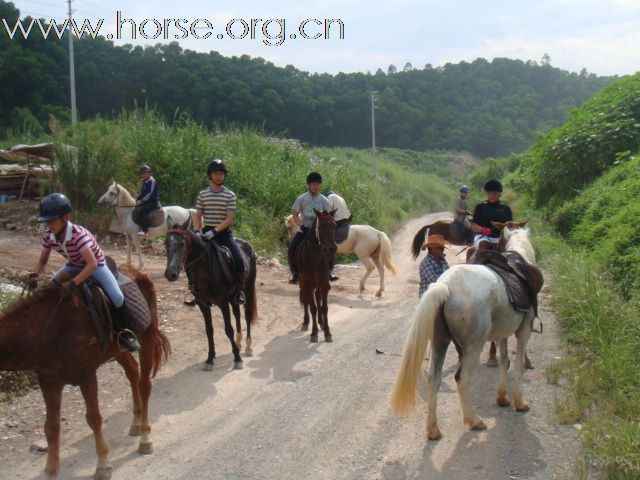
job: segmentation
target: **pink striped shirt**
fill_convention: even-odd
[[[68,260],[69,264],[79,267],[84,267],[86,263],[82,256],[82,252],[88,249],[92,250],[99,266],[105,265],[104,255],[94,236],[86,229],[81,226],[68,221],[63,242],[59,243],[54,234],[48,229],[45,230],[42,240],[42,249],[55,250]]]

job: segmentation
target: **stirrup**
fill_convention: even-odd
[[[117,333],[116,341],[120,351],[127,351],[132,353],[140,350],[140,345],[134,332],[128,329],[123,329]]]
[[[233,303],[237,305],[242,305],[246,303],[246,299],[244,294],[242,290],[238,290],[235,294],[233,299]]]

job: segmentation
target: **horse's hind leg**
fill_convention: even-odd
[[[485,423],[476,413],[471,401],[470,388],[470,382],[472,374],[478,364],[484,342],[477,346],[473,346],[463,349],[462,362],[455,376],[457,384],[460,401],[463,414],[463,422],[468,425],[473,430],[482,430],[486,429]]]
[[[374,263],[369,255],[361,252],[358,257],[365,268],[365,272],[360,281],[359,286],[359,292],[362,293],[365,289],[365,283],[368,278],[375,267]],[[357,250],[355,253],[358,254]]]
[[[437,420],[437,396],[441,382],[443,365],[450,340],[449,333],[441,328],[445,324],[438,320],[435,326],[432,344],[432,349],[431,358],[427,380],[428,386],[427,415],[427,423],[426,427],[427,433],[427,438],[431,440],[436,440],[442,437]]]
[[[102,417],[99,409],[98,398],[98,384],[95,372],[79,384],[85,402],[86,408],[86,418],[87,422],[94,434],[96,449],[98,460],[94,479],[99,480],[106,480],[111,479],[112,467],[108,457],[109,449],[102,432]]]
[[[513,393],[514,405],[517,411],[528,411],[529,409],[528,405],[524,401],[521,388],[525,365],[526,348],[531,332],[530,326],[531,324],[531,319],[527,316],[526,316],[519,329],[515,332],[517,341],[516,356],[515,381],[514,380]]]
[[[497,405],[504,407],[509,406],[510,403],[507,397],[507,372],[509,368],[508,345],[508,339],[506,338],[500,340],[499,344],[500,354],[500,382],[496,401]]]
[[[238,305],[232,303],[232,312],[235,319],[236,325],[236,337],[235,341],[239,348],[241,348],[243,335],[242,334],[241,328],[240,309]]]
[[[139,453],[144,454],[149,454],[153,453],[153,443],[150,438],[151,434],[151,425],[149,417],[149,403],[152,387],[152,383],[151,379],[153,366],[155,362],[154,354],[156,348],[160,348],[157,343],[158,337],[158,331],[152,326],[141,336],[140,365],[140,373],[138,383],[141,409],[140,418],[140,430]]]
[[[489,355],[486,365],[489,367],[497,367],[499,364],[497,359],[497,355],[496,342],[491,341],[493,342],[490,342]]]
[[[384,265],[380,258],[380,249],[378,249],[376,253],[372,255],[372,259],[375,265],[379,275],[379,289],[374,296],[380,297],[384,291],[384,276],[385,274],[384,269]]]
[[[59,449],[60,451],[60,415],[62,391],[64,384],[57,382],[50,382],[38,376],[39,385],[42,392],[46,408],[46,418],[44,426],[45,434],[47,441],[47,459],[45,469],[45,473],[48,478],[57,476],[59,472],[60,466]]]
[[[225,333],[230,341],[234,358],[234,369],[242,369],[243,365],[242,360],[239,354],[239,348],[234,339],[234,330],[231,321],[231,316],[229,308],[229,304],[224,304],[219,307],[222,312],[224,321],[225,329]]]
[[[123,353],[116,356],[116,361],[121,365],[130,384],[132,392],[133,408],[133,416],[132,423],[130,427],[129,435],[134,436],[140,435],[141,419],[141,414],[142,408],[141,406],[139,384],[140,374],[138,364],[131,354],[127,353]]]

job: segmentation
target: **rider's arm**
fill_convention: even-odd
[[[85,280],[91,276],[93,272],[97,269],[98,264],[94,254],[90,247],[85,249],[86,250],[81,251],[82,257],[85,262],[84,268],[76,275],[72,281],[77,285],[81,284]]]
[[[297,210],[292,210],[292,213],[293,219],[297,226],[302,226],[302,222],[300,218],[299,212],[295,211]]]
[[[46,265],[47,265],[51,250],[44,247],[41,251],[39,260],[34,269],[33,272],[39,275],[44,271]]]
[[[202,210],[197,209],[195,213],[193,215],[193,226],[195,231],[201,231],[203,226],[202,222],[203,212]]]
[[[220,232],[223,231],[228,228],[231,224],[235,215],[235,211],[233,210],[227,210],[225,219],[217,226],[215,228],[216,232]]]

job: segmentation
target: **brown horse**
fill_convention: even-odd
[[[303,242],[295,253],[295,261],[298,267],[299,274],[300,302],[304,308],[304,318],[302,326],[302,331],[307,331],[309,324],[309,308],[313,321],[310,342],[318,342],[318,323],[322,326],[326,342],[332,342],[332,336],[330,332],[328,320],[328,292],[331,287],[329,281],[329,264],[337,249],[335,238],[336,223],[333,218],[336,210],[320,212],[314,209],[316,216],[314,222],[308,231]]]
[[[440,220],[423,227],[415,234],[412,244],[412,258],[415,260],[419,255],[427,235],[433,235],[437,234],[442,235],[447,243],[459,246],[472,245],[475,233],[467,229],[457,222],[449,220]]]
[[[102,420],[98,400],[98,386],[96,372],[99,366],[113,358],[122,366],[131,385],[134,415],[129,435],[140,435],[139,452],[143,454],[152,453],[151,430],[148,409],[153,377],[170,356],[171,348],[168,340],[159,329],[155,288],[150,278],[131,267],[123,266],[122,271],[137,282],[149,306],[151,314],[151,324],[144,333],[137,335],[141,345],[140,354],[140,365],[129,352],[120,352],[115,342],[111,343],[106,352],[102,352],[96,340],[96,334],[86,307],[77,293],[66,299],[59,296],[59,289],[54,283],[41,288],[11,305],[0,315],[0,370],[30,370],[36,373],[46,406],[46,417],[44,428],[48,446],[48,452],[45,473],[48,477],[57,477],[60,467],[59,451],[60,445],[60,415],[62,391],[65,384],[79,385],[85,401],[87,422],[93,431],[98,460],[94,478],[102,480],[111,478],[112,467],[108,455],[109,449],[102,432]]]

